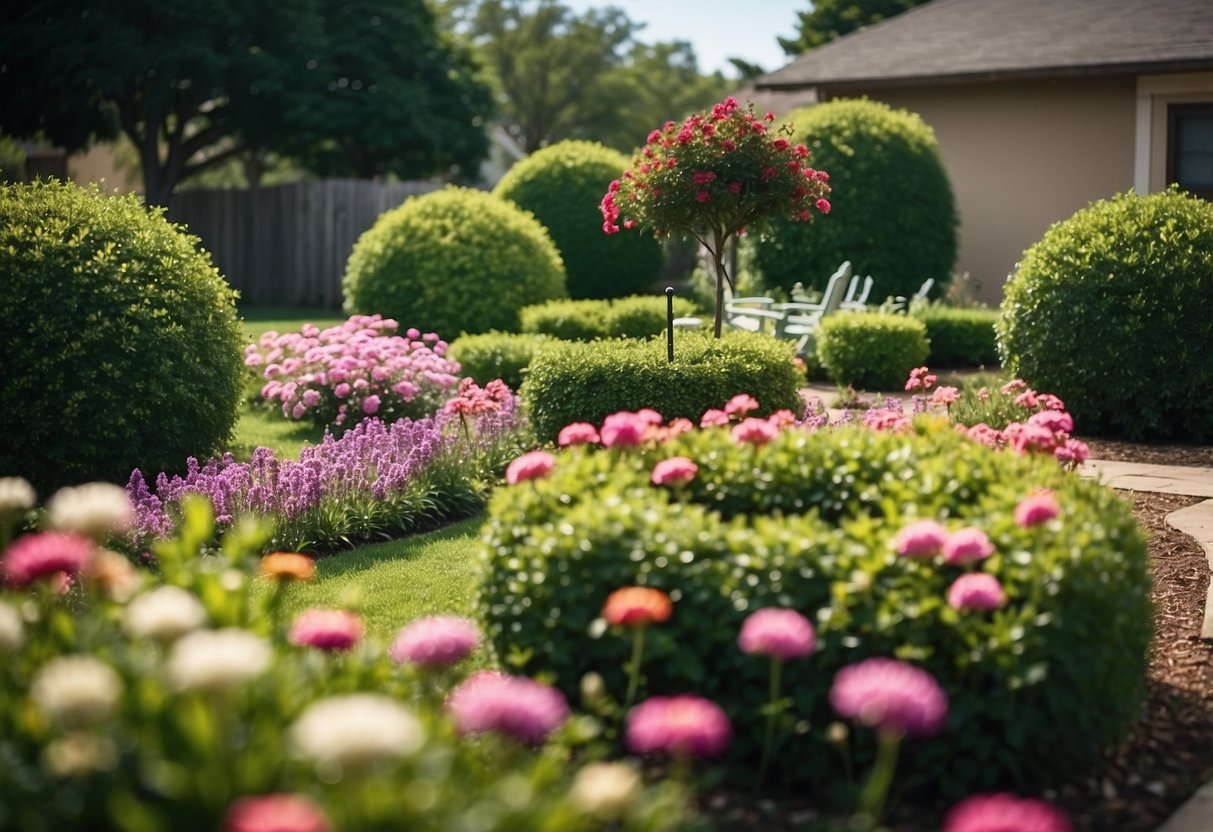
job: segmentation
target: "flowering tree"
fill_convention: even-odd
[[[811,222],[814,210],[828,214],[829,174],[811,168],[807,146],[790,144],[791,125],[769,128],[776,116],[768,112],[760,119],[754,115],[752,103],[744,111],[731,96],[706,112],[693,114],[680,125],[670,120],[649,134],[646,145],[637,152],[621,179],[612,182],[600,205],[604,220],[603,230],[610,234],[642,227],[661,239],[675,232],[693,235],[711,255],[716,275],[715,336],[721,335],[724,284],[733,285],[723,262],[728,240],[779,215],[799,221]]]

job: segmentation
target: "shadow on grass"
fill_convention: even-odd
[[[485,518],[482,512],[472,517],[455,522],[443,528],[388,542],[367,544],[355,549],[322,556],[317,561],[318,579],[327,580],[343,576],[350,577],[359,572],[367,570],[382,562],[416,561],[464,549],[475,539]]]

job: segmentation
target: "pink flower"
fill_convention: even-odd
[[[1038,405],[1044,409],[1062,411],[1066,410],[1063,400],[1052,394],[1045,393],[1038,395]]]
[[[985,401],[989,400],[991,394],[988,387],[983,386],[979,389],[977,393],[979,400]]]
[[[1080,465],[1089,457],[1089,446],[1083,442],[1072,438],[1066,440],[1064,444],[1054,448],[1053,453],[1056,459],[1065,465]]]
[[[1018,395],[1015,399],[1015,404],[1028,409],[1035,409],[1038,405],[1038,400],[1035,391],[1029,389]]]
[[[835,677],[829,695],[830,703],[839,714],[879,731],[922,737],[933,735],[943,727],[948,713],[948,701],[945,693],[931,674],[914,666],[890,658],[876,657],[842,669]]]
[[[663,753],[677,757],[712,757],[724,752],[732,738],[732,727],[723,710],[711,701],[691,695],[668,697],[652,697],[629,711],[626,722],[626,740],[628,748],[635,753]]]
[[[650,425],[659,425],[664,421],[664,417],[657,411],[651,408],[642,408],[634,414],[639,419]]]
[[[961,611],[972,611],[983,612],[997,609],[1005,605],[1007,598],[1002,586],[996,577],[990,574],[977,572],[960,576],[949,588],[947,596],[949,606]]]
[[[995,448],[1000,447],[1003,443],[1005,438],[1003,432],[990,427],[985,422],[981,422],[974,425],[968,429],[967,434],[970,438],[982,444]]]
[[[947,530],[936,521],[927,519],[914,522],[902,528],[894,539],[894,547],[900,556],[916,558],[932,558],[940,552],[949,538]]]
[[[823,214],[829,214],[831,210],[831,204],[828,200],[821,198],[816,201],[816,208]]]
[[[948,564],[959,565],[975,562],[986,558],[993,554],[994,548],[985,533],[980,529],[973,527],[966,527],[952,534],[944,545],[943,549],[944,559]]]
[[[939,386],[932,394],[931,399],[931,403],[937,405],[943,405],[949,407],[959,399],[959,392],[958,388],[950,386]]]
[[[924,366],[912,370],[908,379],[905,385],[905,390],[909,391],[918,389],[922,389],[924,392],[936,383],[936,376],[929,373],[929,369]]]
[[[725,411],[716,409],[708,409],[702,416],[700,422],[700,427],[705,428],[717,426],[724,426],[730,424],[730,417]]]
[[[691,481],[696,475],[699,466],[687,457],[678,456],[663,460],[654,467],[650,481],[655,485],[679,484]]]
[[[705,203],[710,200],[710,194],[707,190],[702,190],[696,193],[696,200],[701,203]]]
[[[584,444],[597,444],[600,440],[598,432],[591,423],[577,422],[565,426],[560,432],[558,438],[558,446],[563,447]]]
[[[1004,439],[1016,453],[1025,454],[1033,450],[1051,452],[1057,444],[1055,434],[1049,429],[1037,424],[1013,422],[1008,424],[1003,433]]]
[[[361,619],[353,613],[343,610],[319,609],[307,609],[294,620],[289,635],[289,641],[295,645],[315,647],[327,651],[345,651],[354,647],[362,638],[364,631]]]
[[[52,579],[63,573],[74,574],[80,572],[88,563],[94,552],[93,543],[85,537],[65,532],[43,532],[23,536],[14,541],[5,554],[2,566],[4,582],[17,587],[23,587],[38,579]]]
[[[808,619],[793,609],[772,607],[760,609],[749,615],[743,623],[737,643],[745,653],[764,655],[784,660],[806,657],[814,651],[816,644],[815,631]]]
[[[506,482],[513,485],[523,481],[546,477],[554,467],[555,459],[551,454],[543,451],[533,451],[517,458],[510,463],[506,471]]]
[[[1025,381],[1017,378],[1007,383],[1000,388],[1000,392],[1006,395],[1008,395],[1018,390],[1025,389],[1027,386]]]
[[[239,799],[228,808],[224,824],[224,832],[330,832],[331,827],[324,813],[309,798],[292,794],[268,794]]]
[[[1022,799],[1007,793],[976,795],[966,798],[949,811],[944,821],[942,832],[1069,832],[1072,828],[1069,820],[1062,811],[1045,802],[1031,799]]]
[[[1054,433],[1071,433],[1074,428],[1073,419],[1067,412],[1055,410],[1043,410],[1028,417],[1028,424],[1042,427]]]
[[[345,382],[340,382],[334,389],[334,394],[339,398],[347,398],[351,392],[351,386]]]
[[[779,428],[764,419],[749,417],[734,427],[732,433],[734,440],[740,443],[746,443],[758,446],[766,444],[776,438],[779,433]]]
[[[372,394],[364,399],[362,403],[362,411],[368,415],[372,415],[378,412],[380,405],[380,396]]]
[[[319,391],[312,389],[304,390],[302,397],[302,404],[306,407],[314,407],[319,403],[321,397]]]
[[[648,419],[633,413],[624,411],[607,416],[603,423],[600,433],[602,444],[606,447],[636,447],[644,442],[650,423]]]
[[[724,410],[725,414],[742,416],[745,414],[758,409],[759,403],[753,397],[748,394],[743,393],[734,396],[726,403]]]
[[[528,744],[539,744],[568,718],[569,708],[563,695],[553,688],[526,678],[508,676],[496,671],[480,671],[462,682],[448,697],[446,705],[458,732],[462,735],[494,731]]]
[[[399,631],[389,650],[390,657],[397,663],[409,662],[424,667],[437,667],[450,665],[462,660],[473,652],[480,642],[480,633],[474,622],[466,618],[452,615],[435,615],[417,619]]]
[[[777,428],[789,427],[796,424],[796,418],[792,411],[785,408],[776,411],[770,415],[767,419],[769,423]]]
[[[1060,515],[1060,506],[1052,492],[1048,490],[1042,490],[1025,498],[1017,505],[1014,513],[1015,521],[1019,526],[1026,528],[1046,523]]]

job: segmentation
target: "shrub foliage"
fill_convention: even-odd
[[[627,337],[632,338],[648,338],[664,332],[667,325],[667,299],[662,296],[632,296],[613,300],[558,300],[530,306],[521,311],[521,325],[524,332],[543,334],[566,340],[590,341],[599,338]],[[674,316],[688,316],[696,310],[694,304],[687,299],[675,297],[674,302]]]
[[[789,290],[797,282],[821,291],[835,265],[849,259],[859,274],[872,274],[882,295],[910,296],[926,278],[936,278],[935,294],[941,293],[950,276],[957,249],[957,214],[952,191],[932,129],[913,113],[868,100],[838,100],[791,112],[784,119],[795,127],[793,139],[809,146],[814,165],[830,172],[832,212],[811,227],[779,220],[758,251],[757,262],[767,284]]]
[[[568,140],[545,147],[515,164],[495,187],[494,193],[529,211],[547,228],[565,263],[569,295],[575,298],[607,298],[624,296],[649,288],[657,278],[662,265],[662,249],[655,239],[638,235],[609,236],[603,233],[598,203],[610,183],[627,165],[627,157],[594,141]]]
[[[1208,202],[1174,191],[1144,196],[1126,194],[1095,203],[1054,226],[1025,253],[1020,267],[1007,284],[997,333],[1004,366],[1038,388],[1051,390],[1061,397],[1086,430],[1133,439],[1174,437],[1199,442],[1213,440],[1213,233],[1213,210]]]
[[[354,246],[343,281],[347,313],[379,314],[412,324],[425,331],[452,333],[518,329],[518,309],[536,302],[566,296],[564,268],[558,252],[546,230],[534,218],[511,203],[493,195],[469,189],[452,187],[411,199],[382,215]]]
[[[929,352],[926,324],[916,318],[900,315],[871,312],[832,315],[823,319],[817,333],[816,354],[836,383],[872,390],[900,389],[910,371],[924,362]]]
[[[762,335],[735,332],[717,340],[697,332],[677,334],[674,363],[667,362],[665,341],[609,340],[590,343],[564,342],[545,349],[535,358],[521,392],[539,441],[554,441],[562,427],[573,422],[598,422],[608,414],[621,410],[655,409],[667,418],[682,417],[697,419],[708,408],[721,408],[735,393],[752,392],[768,412],[787,408],[798,414],[804,409],[798,391],[801,379],[794,365],[791,345]]]
[[[484,385],[495,379],[501,379],[513,390],[518,390],[522,383],[526,371],[538,350],[551,340],[546,336],[528,333],[504,333],[495,331],[459,337],[451,344],[448,354],[460,363],[462,375],[474,379],[479,385]]]
[[[812,618],[818,633],[817,654],[783,667],[794,729],[780,752],[779,776],[804,788],[836,781],[840,758],[826,738],[833,715],[825,695],[837,670],[871,656],[893,656],[927,668],[945,687],[952,705],[948,726],[938,738],[913,744],[912,778],[949,792],[1073,776],[1127,729],[1141,700],[1150,625],[1145,545],[1127,504],[1094,482],[1065,474],[1052,459],[991,450],[960,435],[943,420],[922,416],[908,433],[879,432],[856,426],[827,430],[785,429],[766,445],[740,444],[727,427],[698,430],[636,448],[573,448],[560,452],[551,475],[496,492],[483,534],[479,609],[501,660],[550,674],[565,691],[575,692],[585,672],[600,671],[614,697],[622,701],[632,640],[598,620],[604,599],[617,587],[642,584],[666,591],[674,601],[673,616],[646,631],[643,696],[693,691],[723,704],[739,730],[728,758],[740,778],[752,777],[762,730],[768,666],[736,646],[743,617],[764,606],[791,607]],[[970,526],[983,530],[995,548],[988,560],[964,567],[896,555],[893,540],[906,523],[923,518],[938,519],[951,531]],[[951,582],[969,570],[997,576],[1009,599],[1004,608],[988,613],[961,613],[946,601]],[[1053,489],[1063,513],[1045,526],[1023,527],[1013,519],[1017,503],[1043,485]],[[699,465],[692,481],[676,488],[649,485],[656,462],[681,455]],[[851,753],[871,754],[857,735]]]
[[[995,324],[999,316],[998,310],[983,308],[957,308],[931,305],[911,313],[925,324],[930,348],[928,363],[933,367],[976,367],[996,364],[998,360]]]
[[[230,438],[245,377],[241,354],[242,336],[234,304],[236,294],[226,285],[196,239],[166,221],[161,210],[147,211],[136,196],[115,198],[68,184],[45,183],[0,187],[0,270],[8,284],[0,300],[0,344],[6,367],[0,389],[5,404],[0,426],[6,439],[0,450],[0,474],[22,474],[44,492],[61,485],[95,479],[124,482],[134,467],[179,470],[190,455],[207,456]]]

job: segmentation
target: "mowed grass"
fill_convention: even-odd
[[[476,574],[476,540],[485,516],[479,515],[437,531],[387,543],[370,545],[317,560],[317,575],[313,582],[291,585],[283,602],[284,619],[290,621],[300,612],[310,607],[355,609],[364,620],[368,636],[387,643],[402,626],[423,615],[446,613],[471,616]],[[268,586],[260,582],[257,591],[268,591]]]
[[[238,313],[243,320],[244,331],[249,340],[256,340],[262,333],[271,330],[281,333],[297,331],[306,323],[312,323],[323,329],[343,322],[348,318],[339,310],[324,308],[304,308],[268,306],[251,306],[239,308]]]

